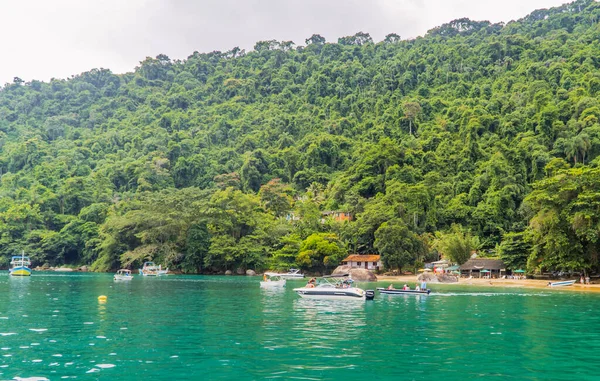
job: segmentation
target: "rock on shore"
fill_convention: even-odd
[[[454,283],[458,282],[458,278],[455,276],[446,274],[440,275],[436,275],[432,273],[422,273],[424,274],[420,274],[417,278],[418,281],[430,283]]]
[[[332,275],[350,274],[351,278],[356,281],[367,282],[373,282],[377,281],[377,276],[372,272],[370,270],[358,268],[352,268],[346,265],[342,265],[344,266],[339,266],[333,271]]]

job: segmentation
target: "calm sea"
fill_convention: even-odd
[[[375,301],[312,301],[300,299],[291,288],[303,286],[303,281],[288,281],[287,288],[277,291],[266,291],[259,288],[260,277],[173,276],[154,278],[135,277],[130,283],[114,282],[111,274],[76,274],[36,273],[30,278],[11,278],[4,271],[0,276],[0,380],[24,379],[33,380],[222,380],[298,379],[305,380],[460,380],[473,379],[524,380],[599,380],[600,326],[600,295],[579,293],[506,289],[481,289],[434,285],[430,297],[376,295]],[[106,303],[98,303],[98,295],[107,295]],[[376,284],[358,284],[364,288],[374,288]]]

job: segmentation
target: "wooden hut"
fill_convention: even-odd
[[[473,259],[470,259],[459,267],[461,276],[474,277],[482,277],[499,278],[502,272],[505,272],[506,267],[502,260],[496,259],[490,259],[477,258]]]

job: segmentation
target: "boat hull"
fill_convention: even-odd
[[[10,275],[15,276],[31,276],[32,271],[30,268],[26,267],[17,267],[10,269]]]
[[[377,288],[377,289],[381,294],[396,295],[429,295],[431,291],[432,290],[426,289],[428,290],[407,290],[395,289],[391,290],[383,288]]]
[[[364,290],[356,288],[342,289],[321,289],[317,288],[297,288],[293,290],[301,297],[307,299],[332,300],[366,300],[366,294]]]
[[[129,281],[133,279],[133,276],[129,276],[115,275],[114,278],[115,281]]]
[[[302,274],[278,274],[284,279],[302,279],[306,277]]]
[[[575,283],[575,279],[570,281],[553,282],[549,283],[550,288],[551,287],[561,287],[573,285]]]

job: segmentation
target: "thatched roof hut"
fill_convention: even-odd
[[[474,259],[470,259],[462,265],[461,264],[460,269],[461,275],[466,275],[473,276],[474,273],[480,277],[484,276],[497,277],[501,276],[501,271],[505,271],[506,267],[502,260],[494,259],[490,259],[476,258]]]
[[[468,270],[480,270],[484,269],[491,270],[502,270],[506,268],[506,267],[502,260],[494,259],[487,259],[478,258],[474,259],[470,259],[459,267],[461,271]]]

